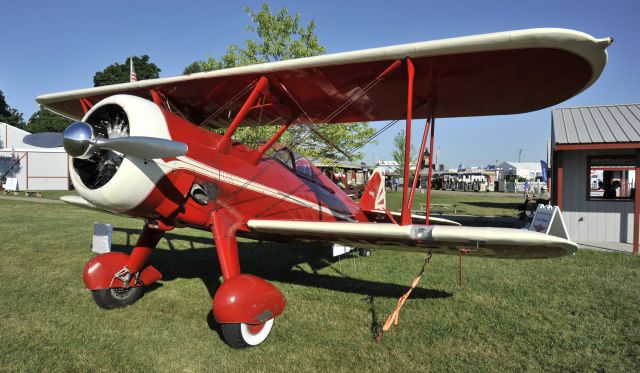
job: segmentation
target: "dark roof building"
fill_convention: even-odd
[[[634,253],[638,254],[640,202],[635,197],[635,192],[640,185],[636,175],[640,175],[640,104],[627,104],[565,108],[555,109],[552,114],[552,140],[553,158],[552,163],[553,175],[552,192],[553,200],[563,211],[563,216],[572,239],[576,241],[625,242],[633,242]]]
[[[562,108],[553,111],[552,125],[553,137],[556,144],[595,144],[640,142],[640,104],[630,104],[626,105],[616,105]]]

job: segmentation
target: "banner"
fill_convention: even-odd
[[[546,183],[548,182],[548,169],[547,165],[545,161],[542,160],[540,161],[541,165],[541,169],[542,181]]]

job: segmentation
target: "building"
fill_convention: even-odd
[[[69,163],[69,157],[62,147],[54,148],[41,148],[25,144],[22,139],[30,133],[5,123],[0,123],[0,182],[4,183],[8,179],[17,178],[17,189],[38,191],[45,190],[68,190],[70,184],[68,167]]]
[[[640,171],[640,104],[565,108],[555,109],[552,114],[552,193],[553,203],[560,207],[571,239],[578,241],[612,242],[633,243],[633,253],[638,254],[638,248],[640,201],[634,197],[639,184],[637,176]]]
[[[400,174],[403,172],[399,171],[398,172],[399,167],[399,163],[395,161],[391,161],[379,160],[374,164],[372,166],[373,169],[380,169],[383,174],[386,175]]]
[[[338,185],[342,184],[343,188],[352,187],[363,187],[368,180],[368,168],[363,164],[339,163],[326,164],[319,162],[313,164],[335,183]]]
[[[489,175],[481,169],[474,169],[474,170],[447,172],[434,172],[432,185],[433,189],[438,190],[476,191],[493,191],[493,183],[490,175]],[[428,177],[428,168],[420,171],[421,181],[421,186],[426,187],[426,181]]]
[[[541,166],[541,162],[504,162],[497,166],[499,173],[499,179],[502,180],[516,180],[519,178],[533,180],[542,176]]]

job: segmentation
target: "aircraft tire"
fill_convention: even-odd
[[[119,288],[100,289],[92,291],[92,295],[95,302],[100,308],[107,309],[122,308],[134,303],[143,295],[144,291],[143,287],[131,287],[127,289]]]
[[[359,248],[358,251],[359,255],[363,257],[367,257],[371,256],[372,253],[370,249],[363,248]]]
[[[273,326],[274,319],[271,319],[260,325],[251,325],[243,323],[227,323],[221,324],[222,335],[225,342],[230,346],[237,349],[257,346],[266,340]]]

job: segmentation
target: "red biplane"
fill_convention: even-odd
[[[257,345],[266,340],[275,319],[285,308],[285,298],[275,286],[256,276],[241,273],[236,236],[265,240],[290,240],[337,243],[367,248],[458,254],[461,249],[474,248],[472,255],[513,258],[550,258],[575,253],[577,244],[562,238],[516,229],[431,225],[428,208],[422,222],[414,224],[410,209],[416,185],[404,185],[402,209],[396,216],[385,208],[383,175],[373,174],[360,202],[356,204],[312,164],[286,147],[273,148],[280,136],[292,126],[328,125],[359,121],[406,120],[406,141],[409,145],[413,118],[426,118],[422,147],[424,151],[428,131],[432,155],[435,118],[522,113],[542,109],[569,99],[594,83],[605,67],[610,38],[596,39],[584,33],[561,29],[533,29],[423,42],[255,65],[177,77],[150,80],[43,95],[36,100],[50,110],[76,120],[60,138],[69,154],[71,179],[80,196],[63,198],[66,202],[146,219],[140,238],[130,254],[111,252],[93,257],[84,268],[84,281],[100,308],[114,308],[134,304],[147,286],[161,279],[161,274],[146,261],[165,232],[183,225],[211,231],[224,280],[213,298],[213,314],[227,343],[236,348]],[[257,149],[233,141],[238,126],[254,126],[280,124],[280,128]],[[404,180],[409,180],[409,151],[405,154]],[[211,128],[226,129],[222,136]]]

